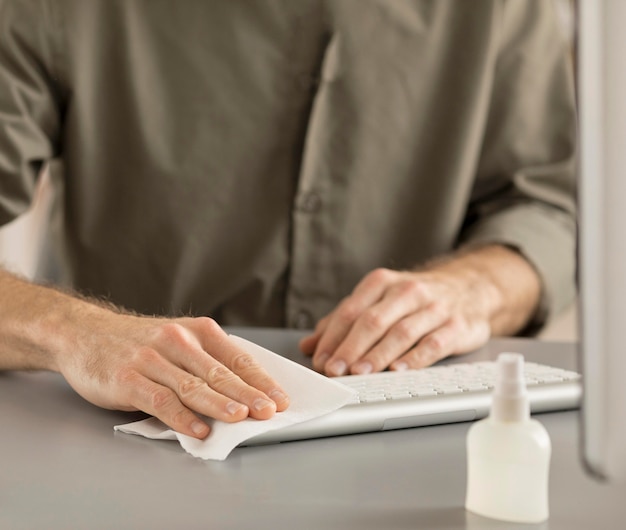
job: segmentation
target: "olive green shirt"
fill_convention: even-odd
[[[309,327],[348,294],[365,274],[378,267],[409,269],[465,244],[502,243],[517,249],[535,266],[543,281],[543,310],[557,312],[574,294],[575,236],[574,185],[575,119],[568,45],[548,0],[183,0],[0,0],[0,224],[8,222],[29,208],[41,168],[48,163],[58,198],[50,227],[66,279],[78,289],[148,314],[209,314],[224,324]]]

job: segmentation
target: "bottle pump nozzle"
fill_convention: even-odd
[[[513,422],[522,421],[530,417],[530,410],[529,401],[523,374],[523,370],[524,360],[522,355],[514,353],[503,353],[499,355],[497,362],[497,370],[495,386],[491,411],[492,418],[498,421],[509,422]]]

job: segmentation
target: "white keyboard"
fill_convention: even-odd
[[[487,361],[441,365],[417,370],[336,377],[337,381],[357,390],[354,402],[319,418],[262,434],[245,442],[246,446],[251,445],[351,434],[471,421],[487,416],[490,410],[496,373],[496,362]],[[524,371],[532,413],[569,410],[579,407],[581,396],[580,374],[570,371],[539,364],[525,362]]]
[[[496,369],[495,361],[484,362],[463,363],[435,366],[417,370],[384,372],[372,374],[337,377],[336,380],[358,391],[353,403],[371,403],[397,399],[405,399],[490,391],[494,388]],[[527,388],[579,381],[581,375],[575,372],[540,364],[526,362],[523,367]]]

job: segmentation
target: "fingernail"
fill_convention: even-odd
[[[259,398],[254,401],[253,406],[256,411],[260,411],[268,407],[276,408],[275,407],[275,403],[262,398]]]
[[[203,435],[207,432],[208,428],[209,427],[205,424],[199,421],[194,421],[191,425],[191,429],[194,434],[199,435],[197,436]]]
[[[353,371],[357,374],[368,374],[372,372],[373,368],[370,362],[363,362],[356,365],[355,364]]]
[[[408,366],[406,363],[402,362],[399,362],[392,365],[392,369],[396,371],[404,371],[408,370]]]
[[[345,362],[342,360],[338,360],[331,363],[328,370],[332,375],[339,376],[344,375],[346,371],[347,366]]]
[[[233,415],[237,415],[240,412],[245,408],[245,405],[232,401],[227,404],[226,408],[229,414]]]
[[[274,390],[270,392],[269,397],[276,403],[281,403],[287,400],[288,400],[288,398],[286,394],[281,391],[277,390]]]

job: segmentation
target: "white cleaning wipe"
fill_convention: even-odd
[[[256,420],[251,418],[235,423],[227,423],[212,419],[205,420],[211,427],[211,432],[206,439],[201,440],[173,431],[155,417],[123,425],[115,426],[114,430],[130,434],[135,434],[154,439],[178,440],[183,448],[192,455],[203,459],[224,460],[236,446],[248,439],[259,434],[316,418],[334,411],[352,401],[355,391],[346,386],[242,338],[230,335],[232,341],[255,358],[290,397],[290,405],[286,411],[277,413],[270,420]]]

